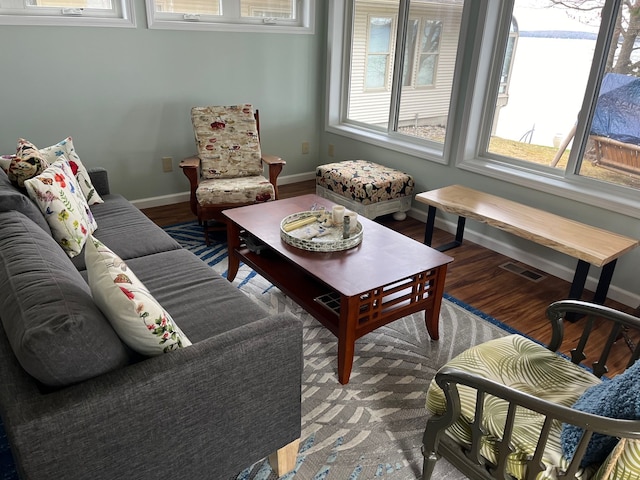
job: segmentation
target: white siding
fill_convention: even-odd
[[[457,51],[457,46],[462,14],[462,5],[453,5],[449,7],[442,4],[416,4],[411,8],[411,17],[424,17],[442,21],[443,27],[434,86],[416,87],[408,86],[403,88],[399,121],[400,125],[413,125],[418,114],[420,124],[441,123],[448,113]],[[351,62],[351,81],[349,89],[349,97],[348,116],[350,120],[364,122],[369,124],[386,125],[388,121],[393,64],[390,64],[387,89],[379,90],[365,90],[367,30],[368,20],[370,14],[394,18],[396,25],[397,7],[388,7],[358,2],[354,17],[354,33]],[[393,35],[395,39],[395,29]]]

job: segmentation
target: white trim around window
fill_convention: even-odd
[[[195,12],[162,12],[161,0],[145,0],[147,15],[148,28],[153,29],[187,30],[202,31],[219,31],[249,33],[275,33],[298,34],[315,34],[315,0],[292,0],[295,10],[295,18],[261,16],[253,17],[241,16],[238,6],[240,0],[220,0],[222,14],[216,15]]]
[[[25,0],[0,0],[0,25],[41,26],[72,26],[95,27],[123,27],[136,28],[136,23],[134,11],[133,0],[113,0],[110,8],[68,8],[40,5],[34,5],[35,2],[29,2]]]

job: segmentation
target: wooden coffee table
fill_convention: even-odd
[[[350,249],[337,252],[313,252],[297,248],[284,242],[280,235],[280,220],[291,214],[309,210],[315,204],[331,208],[334,203],[315,194],[296,197],[226,210],[222,213],[229,219],[227,230],[229,255],[228,280],[233,282],[241,261],[267,279],[318,320],[338,338],[338,379],[341,384],[347,384],[351,374],[356,339],[384,325],[415,312],[424,311],[426,327],[432,339],[437,340],[439,315],[447,267],[452,258],[423,244],[360,216],[357,220],[362,224],[364,235],[360,244]],[[241,237],[249,235],[267,247],[258,253],[248,248]]]

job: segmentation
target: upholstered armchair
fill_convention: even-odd
[[[184,159],[180,165],[190,184],[190,208],[204,227],[206,243],[210,243],[209,232],[225,226],[225,218],[221,212],[226,209],[278,199],[277,178],[286,162],[279,157],[262,154],[259,136],[259,115],[249,103],[244,105],[195,107],[190,111],[198,152],[197,156]],[[268,179],[263,176],[263,163],[268,166]]]
[[[442,455],[471,479],[627,479],[640,479],[640,362],[636,362],[640,349],[637,345],[640,318],[600,305],[574,300],[563,300],[550,305],[546,311],[554,332],[549,346],[545,347],[521,335],[511,335],[484,343],[464,352],[441,368],[430,385],[427,394],[427,408],[433,416],[428,420],[423,440],[424,465],[423,480],[430,479],[435,464]],[[567,340],[577,345],[566,356],[557,352],[566,351],[563,342],[563,318],[570,313],[578,314],[583,325],[583,335]],[[629,356],[629,362],[616,367],[623,372],[610,379],[600,379],[608,372],[607,359],[614,348]],[[588,357],[592,363],[588,368],[582,364]]]

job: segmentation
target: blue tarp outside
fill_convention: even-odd
[[[625,143],[640,145],[640,78],[632,77],[625,75],[609,73],[604,77],[591,128],[591,134],[610,138]]]

